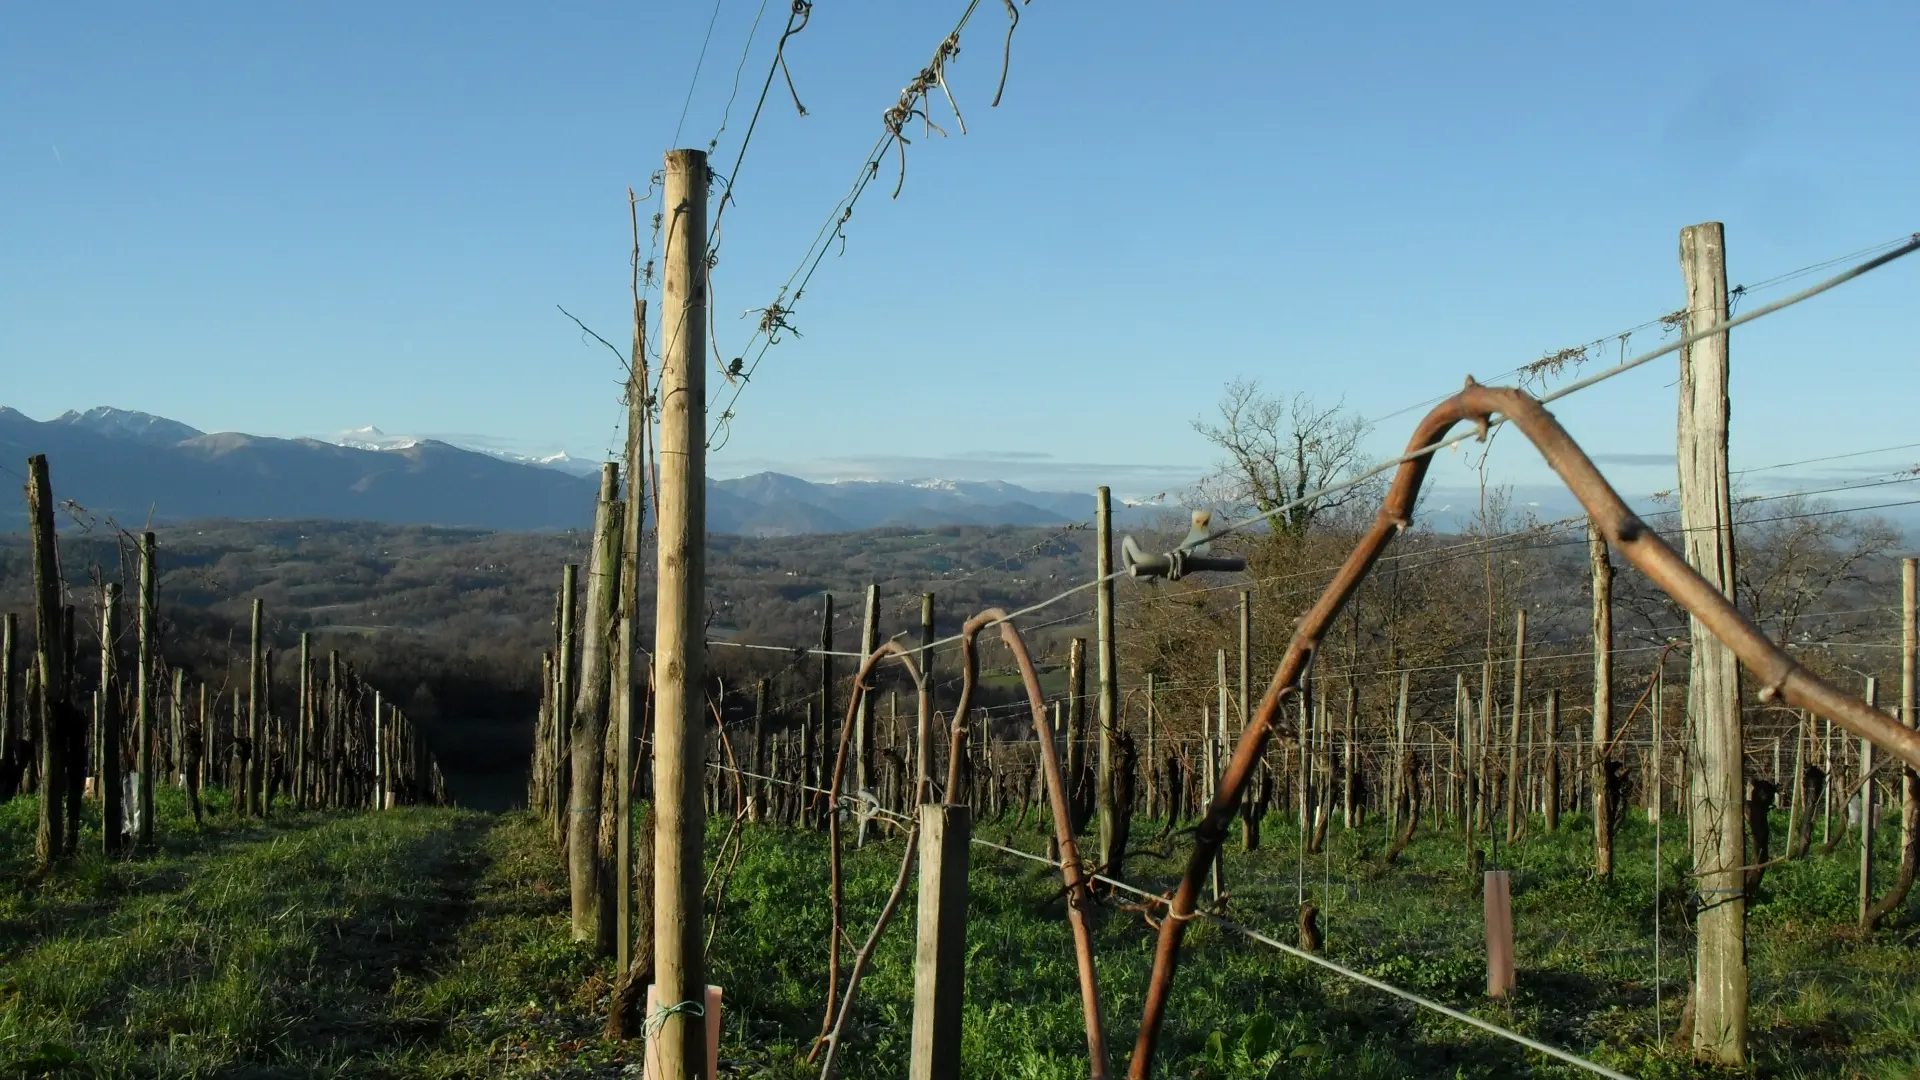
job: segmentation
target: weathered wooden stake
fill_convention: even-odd
[[[1549,691],[1546,704],[1545,723],[1544,799],[1543,804],[1545,827],[1548,832],[1557,832],[1561,800],[1558,737],[1558,728],[1560,701],[1560,689],[1556,687]]]
[[[571,746],[570,740],[576,691],[577,653],[575,627],[578,581],[578,564],[563,564],[562,583],[558,600],[554,698],[552,710],[549,789],[548,794],[551,831],[555,843],[564,850],[567,842],[568,804]]]
[[[1122,806],[1117,788],[1119,703],[1114,611],[1113,552],[1111,494],[1109,487],[1100,486],[1096,493],[1096,614],[1097,716],[1099,732],[1096,790],[1099,809],[1099,838],[1101,863],[1109,868],[1108,873],[1118,876],[1124,863],[1127,832],[1122,816],[1131,814],[1131,806]]]
[[[36,664],[40,700],[35,725],[39,756],[39,783],[40,799],[35,851],[37,865],[43,870],[65,854],[65,824],[62,799],[66,786],[68,727],[70,723],[67,672],[62,653],[63,632],[52,492],[45,455],[33,455],[28,459],[29,475],[27,494],[35,600]]]
[[[103,589],[100,640],[100,678],[101,698],[97,778],[102,810],[103,851],[107,856],[117,856],[123,849],[125,813],[120,754],[122,730],[117,649],[120,632],[120,585],[110,581]]]
[[[833,595],[827,592],[823,597],[822,625],[820,643],[821,660],[819,690],[821,706],[817,713],[818,724],[813,743],[817,757],[809,760],[807,767],[813,786],[823,789],[827,787],[827,758],[832,752],[829,748],[836,745],[833,735],[835,708],[835,666],[833,654],[835,605]],[[837,808],[825,806],[820,792],[812,792],[807,795],[811,821],[818,828],[826,828],[828,824],[826,815],[837,812]]]
[[[18,624],[16,612],[0,613],[0,801],[11,799],[20,788],[25,772],[22,748],[25,744],[23,725],[19,722],[15,659]]]
[[[569,732],[571,780],[567,806],[571,928],[573,940],[589,942],[600,956],[613,953],[613,909],[604,893],[611,885],[611,868],[602,865],[599,852],[609,699],[612,686],[613,619],[618,605],[621,537],[626,512],[619,499],[619,465],[607,461],[602,468],[590,562],[579,677]]]
[[[923,682],[928,688],[933,685],[932,667],[934,660],[932,646],[935,639],[935,594],[928,592],[921,595],[920,644],[917,659]],[[921,732],[916,725],[914,737],[912,774],[917,778],[932,775],[931,742],[938,741],[931,738],[931,732]],[[915,789],[920,786],[916,780]],[[922,798],[917,793],[915,799]]]
[[[1520,783],[1520,744],[1522,711],[1526,700],[1525,677],[1526,614],[1523,609],[1515,612],[1515,640],[1506,783],[1506,825],[1507,839],[1510,844],[1518,841],[1524,817]]]
[[[919,879],[915,983],[910,1069],[910,1080],[956,1080],[960,1075],[962,1023],[965,985],[966,936],[970,850],[970,811],[966,805],[927,804],[920,807]]]
[[[706,699],[703,633],[705,609],[705,387],[707,283],[707,192],[711,176],[704,151],[676,150],[667,153],[663,205],[666,209],[663,298],[657,594],[655,645],[655,984],[662,1010],[648,1021],[661,1069],[652,1080],[697,1080],[710,1076],[701,1016],[705,993],[703,923],[704,816],[701,797]],[[823,657],[826,681],[831,684],[831,657]]]
[[[1860,818],[1860,846],[1857,913],[1859,922],[1866,927],[1872,906],[1873,860],[1875,822],[1874,745],[1868,740],[1860,739],[1860,776],[1859,802]],[[1877,707],[1877,680],[1869,675],[1865,681],[1863,698],[1870,707]]]
[[[1077,837],[1084,831],[1092,810],[1091,774],[1088,751],[1090,739],[1086,689],[1086,639],[1076,637],[1070,640],[1068,669],[1066,772],[1065,781],[1073,831]]]
[[[156,663],[155,649],[156,587],[155,534],[149,530],[141,535],[138,580],[136,702],[137,842],[142,846],[152,845],[155,833],[156,735],[155,729]]]
[[[1612,745],[1612,684],[1611,679],[1613,644],[1612,613],[1613,570],[1607,543],[1601,530],[1590,521],[1588,527],[1588,540],[1592,602],[1593,703],[1591,744],[1594,749],[1590,762],[1593,811],[1595,874],[1604,879],[1613,873],[1613,816],[1618,810],[1612,805],[1605,768],[1612,755],[1606,749]]]
[[[246,747],[242,778],[242,801],[247,813],[255,817],[264,816],[265,792],[264,782],[267,751],[265,740],[265,718],[260,699],[260,690],[265,675],[262,666],[263,600],[256,597],[251,603],[249,665],[245,729]]]
[[[1694,723],[1691,762],[1693,857],[1702,904],[1697,923],[1697,957],[1694,986],[1693,1049],[1696,1057],[1731,1064],[1744,1063],[1747,1054],[1748,984],[1745,944],[1743,746],[1739,672],[1733,652],[1692,617],[1688,714]],[[1728,334],[1721,333],[1681,349],[1678,437],[1680,521],[1687,561],[1712,585],[1732,600],[1736,581],[1728,451]],[[1687,293],[1687,330],[1692,331],[1729,318],[1723,225],[1713,222],[1688,227],[1681,232],[1680,255]]]
[[[854,741],[856,790],[864,795],[874,791],[875,742],[873,704],[874,693],[859,695],[855,721]],[[870,656],[877,646],[879,613],[877,585],[869,584],[865,591],[861,643],[862,657]],[[864,813],[858,816],[856,828],[856,846],[865,846],[872,816]]]

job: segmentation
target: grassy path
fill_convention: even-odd
[[[406,809],[385,814],[284,816],[260,825],[216,817],[202,830],[169,813],[168,842],[152,855],[121,862],[85,855],[43,882],[28,882],[17,853],[30,851],[31,802],[18,799],[0,811],[0,1076],[156,1076],[289,1077],[557,1075],[591,1070],[588,1008],[567,1008],[577,989],[592,982],[592,965],[566,938],[553,859],[539,859],[526,822],[450,810]]]

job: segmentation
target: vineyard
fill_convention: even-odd
[[[679,148],[620,209],[630,347],[559,308],[596,360],[618,362],[620,423],[599,468],[591,529],[524,537],[459,526],[328,521],[127,526],[64,495],[57,453],[0,464],[23,487],[25,540],[1,540],[0,631],[0,1077],[1046,1078],[1759,1077],[1893,1080],[1920,1072],[1920,554],[1882,510],[1911,507],[1920,466],[1853,466],[1920,446],[1907,440],[1783,462],[1732,460],[1733,344],[1916,253],[1918,232],[1743,284],[1730,279],[1721,222],[1681,228],[1671,310],[1483,378],[1447,371],[1400,409],[1371,417],[1238,378],[1192,430],[1219,458],[1193,488],[1129,501],[1099,485],[1088,521],[1020,505],[1025,525],[902,524],[864,503],[864,534],[802,526],[847,520],[789,499],[730,517],[807,537],[780,549],[718,531],[709,465],[735,438],[742,402],[873,190],[899,197],[941,118],[968,133],[948,73],[977,14],[1006,14],[991,109],[1006,96],[1024,4],[973,1],[881,116],[878,137],[773,296],[739,316],[743,342],[717,342],[722,230],[770,102],[809,115],[786,59],[814,4],[793,0],[749,111],[742,53],[720,125],[738,124],[736,156]],[[537,500],[590,483],[496,455],[450,468],[498,501],[529,491],[511,523],[570,520]],[[1573,514],[1548,519],[1488,474],[1493,455],[1543,468]],[[1017,458],[999,422],[932,402],[921,420]],[[920,360],[897,341],[842,392],[850,409]],[[1626,408],[1676,417],[1673,446],[1619,442]],[[1611,466],[1628,458],[1673,467],[1670,490],[1632,491]],[[1768,484],[1768,473],[1845,460],[1849,481]],[[1153,384],[1140,380],[1115,428],[1160,424]],[[382,470],[344,485],[394,503],[420,500]],[[1154,360],[1181,381],[1214,362],[1199,350]],[[1476,474],[1470,496],[1435,479],[1447,459]],[[264,464],[235,489],[280,498]],[[301,440],[333,466],[348,448]],[[492,811],[461,792],[509,793]],[[1757,365],[1755,381],[1808,378]],[[1348,359],[1354,382],[1389,377]]]

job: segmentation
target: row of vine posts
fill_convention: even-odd
[[[38,795],[35,864],[43,871],[80,849],[83,810],[90,799],[99,807],[103,853],[118,855],[156,843],[156,784],[180,788],[197,823],[204,818],[203,790],[223,787],[235,815],[265,818],[271,810],[350,810],[448,802],[444,776],[414,723],[330,649],[324,659],[313,654],[309,633],[300,633],[294,678],[275,679],[275,655],[263,631],[264,603],[253,599],[243,685],[225,687],[167,660],[157,600],[157,543],[153,531],[128,538],[137,548],[137,584],[130,599],[119,582],[105,581],[94,598],[98,620],[86,619],[61,573],[50,471],[45,455],[28,458],[27,500],[33,579],[33,622],[23,631],[17,612],[0,613],[0,801],[18,794]],[[276,691],[291,691],[292,701],[276,705]],[[95,631],[89,644],[81,633],[90,623]]]

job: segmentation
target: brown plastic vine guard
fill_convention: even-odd
[[[1471,421],[1485,433],[1496,412],[1521,430],[1580,502],[1604,537],[1723,643],[1761,680],[1763,702],[1777,698],[1825,717],[1920,769],[1920,735],[1808,672],[1769,639],[1628,508],[1569,434],[1535,398],[1517,389],[1480,386],[1469,378],[1466,388],[1434,408],[1418,425],[1407,450],[1410,455],[1435,445],[1458,422]],[[1410,525],[1412,509],[1430,463],[1430,454],[1422,453],[1400,464],[1377,519],[1301,623],[1221,779],[1218,793],[1197,830],[1194,849],[1161,928],[1143,1015],[1129,1069],[1130,1080],[1149,1078],[1156,1043],[1166,1013],[1185,928],[1195,910],[1202,881],[1217,855],[1286,698],[1297,692],[1300,677],[1324,633],[1393,537]]]

